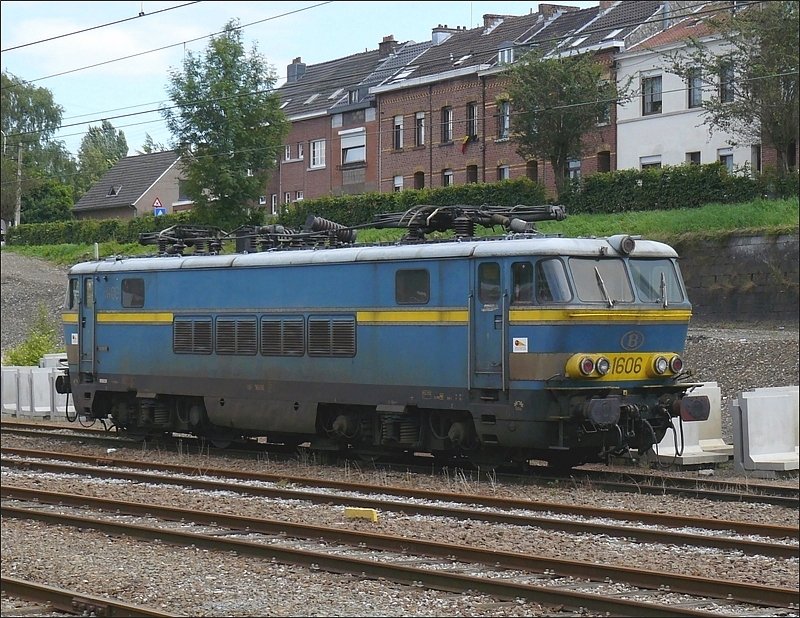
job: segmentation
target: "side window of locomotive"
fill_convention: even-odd
[[[77,310],[80,302],[80,288],[78,279],[70,279],[64,305],[64,309]]]
[[[134,279],[123,279],[121,286],[121,296],[122,306],[128,308],[140,308],[144,306],[144,280],[139,277]]]
[[[529,262],[516,262],[512,264],[512,271],[513,291],[512,304],[528,304],[532,303],[533,297],[533,265]]]
[[[395,285],[395,296],[397,304],[428,304],[430,297],[430,276],[428,271],[424,269],[414,269],[412,270],[399,270],[396,272]]]
[[[498,302],[501,296],[500,275],[500,266],[496,263],[481,263],[478,269],[478,297],[481,303],[486,304],[493,304]]]
[[[540,260],[536,265],[535,281],[536,297],[537,302],[541,304],[555,303],[561,303],[570,301],[572,296],[564,264],[560,259],[553,258]]]
[[[602,302],[610,304],[618,302],[630,302],[634,300],[633,291],[622,260],[614,258],[608,259],[596,259],[570,258],[569,262],[579,299],[585,302]]]
[[[664,259],[656,260],[630,259],[629,264],[633,280],[640,299],[644,302],[663,302],[665,295],[667,301],[671,303],[678,303],[684,300],[683,294],[676,271],[672,262]]]
[[[94,301],[93,280],[91,277],[87,277],[84,281],[84,291],[83,300],[85,306],[94,306]]]

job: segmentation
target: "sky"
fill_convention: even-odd
[[[397,42],[429,40],[433,28],[439,25],[471,27],[482,25],[484,13],[523,15],[536,10],[539,2],[375,1],[236,2],[179,0],[167,2],[118,0],[105,2],[43,1],[1,1],[0,63],[3,71],[52,92],[54,102],[63,108],[62,127],[55,135],[75,157],[89,126],[99,126],[104,118],[125,134],[130,156],[140,151],[148,135],[157,143],[170,146],[172,139],[158,108],[169,103],[166,89],[171,71],[181,71],[186,51],[202,55],[213,35],[220,33],[228,21],[236,19],[243,28],[243,41],[248,52],[253,44],[275,71],[278,86],[285,82],[286,66],[299,57],[307,66],[375,49],[385,36],[392,35]],[[586,7],[597,6],[597,1],[551,0],[552,4]]]

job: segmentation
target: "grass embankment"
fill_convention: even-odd
[[[569,215],[563,222],[549,221],[536,224],[537,229],[544,234],[559,234],[566,237],[581,236],[607,236],[623,233],[671,243],[687,240],[723,236],[735,233],[759,233],[768,235],[797,233],[800,222],[799,198],[780,200],[762,199],[740,204],[710,204],[702,207],[663,211],[641,211],[616,214]],[[7,246],[3,249],[68,266],[94,257],[94,247],[90,245],[62,244],[42,246]],[[153,254],[154,246],[109,242],[100,244],[99,256]],[[399,239],[404,234],[402,230],[390,229],[384,230],[364,229],[358,231],[358,241],[364,243],[387,242]],[[498,229],[479,232],[494,234],[502,232]],[[233,251],[233,243],[228,243],[228,250]]]

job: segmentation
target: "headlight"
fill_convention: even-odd
[[[669,365],[667,360],[664,356],[659,356],[654,359],[653,364],[653,369],[657,374],[662,375],[666,372]]]
[[[596,363],[596,370],[601,376],[605,376],[609,372],[610,368],[610,361],[604,357],[600,357]]]
[[[581,373],[586,376],[590,375],[594,371],[595,365],[594,361],[589,357],[585,357],[581,359],[579,366]]]
[[[684,365],[683,361],[680,356],[676,355],[671,358],[670,363],[670,369],[674,374],[680,373],[683,369]]]

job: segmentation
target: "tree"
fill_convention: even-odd
[[[29,181],[30,188],[22,198],[22,204],[21,223],[43,223],[68,220],[72,218],[71,210],[74,203],[72,186],[61,183],[51,177],[43,175],[37,171],[32,173],[34,177]]]
[[[160,152],[164,152],[169,149],[164,145],[155,141],[148,132],[146,135],[145,141],[141,149],[136,152],[139,154],[150,154]]]
[[[109,121],[103,120],[100,127],[91,126],[81,142],[78,154],[79,179],[76,184],[78,194],[83,194],[93,185],[112,167],[121,159],[127,156],[128,148],[124,133],[115,129]]]
[[[16,213],[18,194],[20,205],[24,208],[31,203],[30,192],[35,191],[41,178],[47,176],[52,181],[47,184],[58,195],[63,196],[65,191],[71,191],[70,187],[74,179],[75,163],[61,141],[53,141],[52,137],[61,124],[63,108],[55,103],[50,90],[32,85],[9,73],[2,72],[0,94],[0,123],[2,127],[2,190],[0,194],[0,210],[4,220],[15,221],[17,214],[22,220],[22,213]],[[23,163],[18,167],[20,158]]]
[[[512,110],[511,126],[512,130],[511,138],[516,144],[518,154],[527,159],[544,159],[550,163],[554,171],[557,189],[560,196],[566,186],[569,160],[581,158],[590,134],[600,120],[608,116],[609,108],[628,86],[619,87],[605,76],[603,67],[588,54],[574,55],[556,58],[545,58],[535,50],[530,52],[508,70],[510,78],[508,91]]]
[[[717,130],[729,133],[731,145],[763,143],[776,147],[778,174],[783,176],[788,170],[788,155],[797,144],[799,130],[798,113],[798,96],[800,73],[800,18],[798,1],[760,2],[732,14],[724,11],[706,20],[711,36],[688,39],[686,47],[669,54],[670,70],[681,77],[699,76],[710,95],[705,97],[702,103],[705,123],[711,132]]]
[[[177,142],[176,146],[186,178],[186,192],[194,200],[197,219],[225,228],[238,225],[247,218],[249,209],[263,191],[269,171],[274,167],[289,125],[280,107],[279,97],[273,88],[276,81],[275,71],[258,52],[254,44],[248,56],[244,48],[238,22],[232,19],[226,25],[222,34],[212,39],[202,57],[189,52],[183,62],[183,71],[171,70],[168,91],[174,107],[163,110],[167,125]]]

